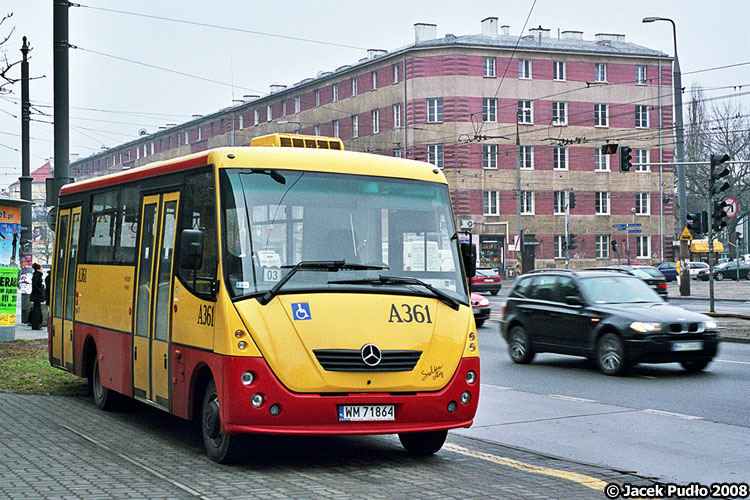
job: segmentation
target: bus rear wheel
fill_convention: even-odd
[[[98,409],[105,411],[111,411],[115,410],[117,394],[113,391],[103,386],[101,383],[99,368],[99,360],[97,356],[95,356],[93,366],[89,376],[89,384],[90,390],[93,396],[94,402]]]
[[[237,458],[239,454],[239,444],[241,436],[237,435],[227,435],[222,432],[221,426],[219,402],[217,390],[215,383],[212,379],[207,386],[204,395],[201,412],[201,428],[205,449],[210,459],[218,463],[227,464],[234,462]]]
[[[424,456],[433,454],[441,449],[447,437],[448,430],[442,430],[440,431],[435,431],[408,433],[402,433],[398,435],[401,443],[408,453],[415,455]]]

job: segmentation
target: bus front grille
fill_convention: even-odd
[[[373,366],[366,364],[360,350],[326,349],[313,351],[318,361],[325,371],[370,372],[384,372],[407,371],[412,371],[421,357],[422,351],[411,351],[401,350],[381,351],[382,356],[380,362]]]

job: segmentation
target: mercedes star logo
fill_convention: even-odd
[[[363,362],[367,365],[371,367],[377,366],[381,362],[382,358],[382,354],[380,349],[376,345],[372,344],[367,344],[361,348],[361,355]]]

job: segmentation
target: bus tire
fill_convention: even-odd
[[[227,435],[222,432],[219,407],[219,402],[217,390],[214,380],[210,380],[205,391],[201,408],[201,430],[206,451],[210,459],[221,464],[228,464],[234,462],[237,458],[239,454],[239,444],[241,436],[237,435]]]
[[[432,455],[441,449],[447,437],[447,430],[434,431],[409,433],[402,433],[398,435],[400,442],[407,452],[413,455],[423,456]]]
[[[113,411],[116,407],[117,394],[113,391],[103,386],[101,383],[99,368],[99,361],[98,356],[95,355],[93,365],[89,377],[89,385],[96,407],[103,411]]]

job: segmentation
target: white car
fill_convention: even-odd
[[[697,262],[689,261],[689,272],[691,279],[696,280],[699,272],[704,269],[707,270],[709,269],[709,265],[705,263],[701,262]]]

